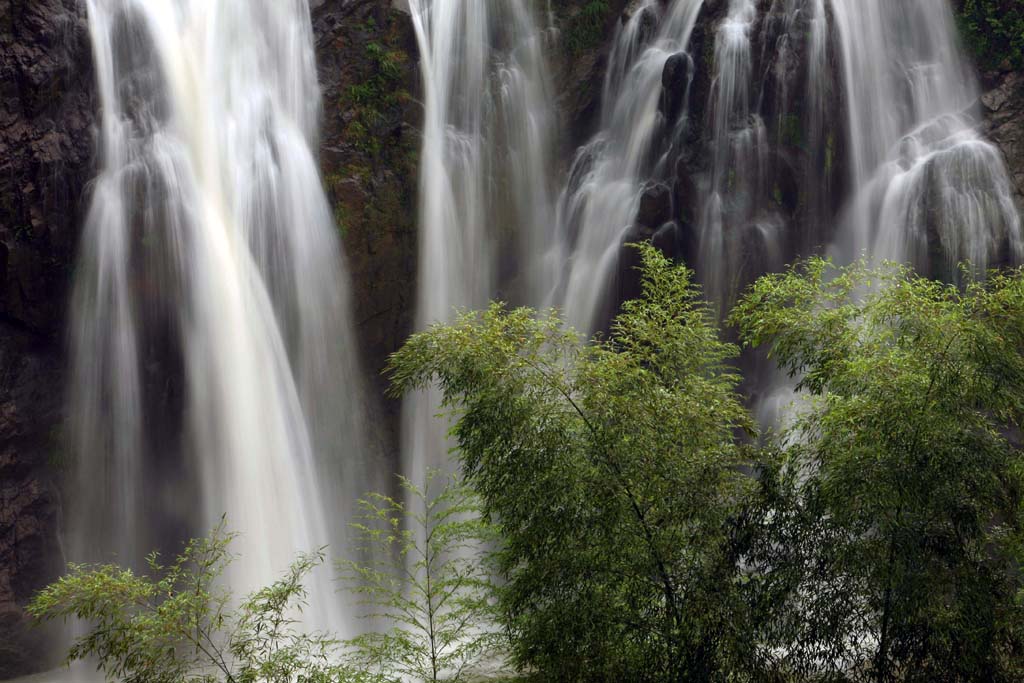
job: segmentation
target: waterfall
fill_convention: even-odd
[[[1020,221],[1001,154],[977,134],[977,87],[972,68],[960,49],[950,4],[933,0],[795,0],[704,2],[700,0],[638,0],[630,4],[616,33],[607,66],[600,127],[576,153],[559,198],[554,248],[565,265],[549,301],[562,307],[573,326],[588,332],[604,328],[621,300],[637,294],[634,257],[621,245],[645,239],[692,267],[710,300],[724,313],[753,278],[812,253],[830,252],[841,264],[863,256],[912,263],[923,274],[955,280],[957,262],[970,259],[976,271],[1024,260]],[[792,395],[789,383],[761,359],[747,359],[747,390],[763,423],[777,423]]]
[[[634,9],[629,19],[617,29],[602,96],[601,131],[578,152],[559,202],[556,244],[564,256],[564,273],[549,302],[562,309],[571,325],[587,334],[602,325],[604,310],[613,291],[620,246],[639,212],[646,181],[657,182],[664,173],[665,153],[656,143],[663,142],[667,121],[659,106],[662,102],[663,77],[667,63],[675,54],[683,57],[703,0],[677,0],[664,10],[659,0],[647,0]],[[652,37],[650,27],[656,24],[658,28]],[[658,230],[661,225],[646,226]]]
[[[172,553],[188,535],[204,534],[225,513],[228,528],[242,534],[233,549],[239,556],[227,579],[238,593],[270,582],[295,556],[338,540],[329,529],[343,530],[345,509],[375,476],[360,432],[364,408],[349,312],[347,278],[329,207],[321,187],[316,155],[320,101],[307,0],[87,0],[101,108],[100,167],[83,235],[72,305],[71,433],[76,453],[76,476],[68,516],[72,558],[132,563],[156,547]],[[315,577],[310,618],[314,626],[346,629],[326,571]]]
[[[749,226],[761,230],[770,225],[767,221],[759,222],[755,214],[761,205],[763,184],[766,177],[767,134],[761,115],[754,110],[752,98],[753,52],[752,36],[757,13],[753,0],[732,0],[729,9],[715,36],[714,67],[710,99],[712,161],[708,194],[705,199],[699,231],[699,262],[711,266],[701,270],[705,292],[711,300],[724,305],[735,299],[738,273],[743,250],[744,230]],[[778,240],[768,233],[761,241],[774,258],[766,259],[769,266],[780,267],[784,264],[778,256]],[[787,43],[780,43],[780,49],[787,50]]]
[[[557,264],[550,255],[546,237],[553,211],[549,193],[554,133],[552,98],[543,56],[545,38],[527,2],[518,0],[409,0],[420,51],[424,96],[424,115],[419,207],[420,245],[416,329],[452,319],[456,309],[481,309],[499,292],[498,285],[504,273],[520,267],[523,276],[506,292],[526,301],[539,295]],[[443,423],[436,418],[438,398],[432,391],[408,397],[403,413],[403,472],[419,483],[427,467],[443,467],[448,462]]]
[[[979,272],[989,265],[1020,261],[1024,251],[1019,217],[1013,203],[1009,181],[999,152],[975,132],[978,90],[973,71],[960,52],[950,4],[921,0],[892,3],[885,0],[831,0],[842,58],[848,112],[849,156],[854,192],[837,249],[846,260],[865,253],[873,257],[912,262],[936,276],[953,277],[956,263],[969,259]]]
[[[953,279],[957,262],[970,260],[978,272],[989,266],[1022,261],[1024,243],[1009,181],[999,152],[976,133],[978,92],[972,68],[960,49],[950,4],[931,0],[774,0],[770,3],[637,0],[632,3],[616,34],[607,69],[600,129],[575,155],[558,206],[556,243],[565,266],[551,301],[562,306],[575,326],[588,331],[601,328],[623,296],[636,293],[617,282],[630,277],[631,261],[621,247],[624,242],[648,239],[693,267],[709,298],[724,311],[758,274],[778,269],[799,256],[828,249],[843,263],[861,256],[910,262],[926,274]]]

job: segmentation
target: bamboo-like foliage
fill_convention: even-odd
[[[688,270],[643,247],[643,297],[624,305],[608,334],[585,344],[555,314],[493,306],[413,336],[389,363],[396,393],[439,385],[462,478],[430,472],[423,483],[400,479],[401,498],[370,494],[353,529],[359,561],[341,563],[338,573],[381,629],[343,643],[302,630],[303,578],[324,559],[321,553],[300,557],[280,580],[235,605],[217,581],[231,558],[223,525],[206,540],[193,541],[169,567],[152,555],[144,577],[112,566],[73,566],[68,576],[41,592],[30,609],[39,619],[81,617],[91,628],[75,642],[70,658],[95,657],[110,679],[137,683],[324,683],[471,682],[526,674],[531,680],[591,683],[839,683],[1010,683],[1024,678],[1024,273],[1006,271],[975,282],[968,267],[956,287],[922,278],[901,266],[839,268],[815,258],[755,282],[729,317],[744,345],[766,349],[801,393],[784,431],[758,436],[738,390],[737,347],[724,341]]]
[[[805,393],[793,426],[784,439],[785,464],[768,483],[776,494],[765,499],[764,527],[756,533],[760,550],[747,559],[761,571],[767,589],[781,596],[765,625],[780,668],[802,679],[893,681],[1018,681],[1024,676],[1024,615],[1020,600],[1024,464],[1019,443],[1024,402],[1024,280],[1019,273],[994,274],[985,281],[972,281],[965,267],[965,287],[931,281],[895,264],[872,270],[862,263],[841,269],[822,259],[810,259],[781,274],[760,278],[731,316],[749,345],[764,345]]]
[[[361,597],[369,619],[386,624],[386,630],[369,632],[349,641],[351,661],[362,670],[371,671],[389,680],[446,681],[479,681],[501,670],[507,641],[496,620],[495,588],[485,558],[497,541],[494,527],[483,518],[478,497],[458,480],[431,469],[422,488],[406,478],[399,477],[403,500],[375,493],[360,501],[362,515],[353,525],[356,552],[370,560],[342,562],[339,566],[341,580],[350,591]]]
[[[337,642],[330,636],[308,632],[299,622],[307,595],[303,582],[308,573],[324,561],[322,551],[298,557],[280,579],[244,598],[238,606],[219,579],[233,558],[228,548],[235,534],[226,533],[223,521],[207,538],[192,540],[170,566],[161,564],[156,554],[148,557],[148,573],[143,575],[111,565],[70,565],[68,574],[41,592],[30,605],[29,612],[38,619],[82,619],[88,626],[86,633],[75,640],[67,661],[94,659],[108,680],[129,683],[358,683],[369,683],[372,678],[336,664]]]
[[[437,382],[454,422],[452,432],[464,473],[502,530],[503,612],[507,619],[518,664],[556,680],[623,681],[725,680],[752,648],[744,644],[746,621],[730,523],[755,485],[740,469],[748,461],[735,433],[753,431],[752,422],[735,390],[740,378],[729,363],[737,348],[720,340],[714,319],[685,267],[673,265],[651,246],[643,249],[644,275],[643,298],[625,305],[608,338],[586,345],[554,315],[495,305],[483,313],[466,313],[454,323],[416,335],[391,359],[391,374],[398,394]]]

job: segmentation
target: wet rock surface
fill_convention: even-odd
[[[56,664],[55,653],[49,648],[50,632],[33,628],[23,610],[25,603],[58,575],[64,564],[57,536],[60,517],[60,506],[55,481],[65,464],[59,431],[62,390],[61,366],[55,363],[56,350],[40,343],[39,338],[5,324],[0,324],[0,679],[27,674]]]
[[[591,0],[566,0],[555,7],[554,30],[551,36],[550,53],[557,104],[565,134],[561,136],[565,154],[561,156],[571,158],[573,150],[584,144],[594,132],[599,120],[604,79],[609,54],[613,44],[612,38],[618,25],[628,17],[628,9],[633,3],[629,0],[607,0],[602,5],[603,11],[600,17],[600,26],[595,29],[590,39],[582,42],[574,39],[574,27],[578,25],[582,15],[596,4]]]
[[[1024,213],[1024,72],[1009,70],[985,74],[983,78],[984,90],[980,102],[983,119],[982,132],[999,147],[1005,158],[1011,179],[1016,191],[1016,202],[1019,209]]]
[[[70,265],[85,204],[83,190],[91,174],[94,140],[91,58],[83,4],[77,0],[18,0],[0,5],[0,203],[0,314],[33,329],[53,333],[61,327],[64,310],[57,304],[64,299],[70,280]]]
[[[46,633],[29,627],[22,609],[34,592],[56,577],[63,563],[58,543],[60,454],[59,430],[64,368],[62,332],[74,250],[86,204],[85,190],[93,164],[94,137],[91,59],[83,5],[79,0],[12,0],[0,4],[0,679],[17,676],[48,666]]]
[[[412,23],[402,4],[387,0],[325,0],[312,10],[324,114],[321,135],[321,164],[325,186],[332,203],[344,246],[353,285],[354,313],[363,359],[376,395],[381,396],[388,382],[381,372],[389,354],[396,350],[412,329],[416,297],[417,247],[416,228],[421,106],[417,94],[419,87],[418,54]],[[385,426],[383,450],[397,456],[397,421],[400,404],[394,400],[383,406]]]

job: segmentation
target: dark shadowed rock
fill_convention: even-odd
[[[93,80],[84,5],[80,0],[10,0],[0,4],[0,342],[0,679],[37,671],[53,664],[47,632],[30,628],[22,608],[36,591],[56,577],[63,563],[58,540],[59,430],[64,369],[62,333],[74,251],[85,206],[84,187],[92,173],[94,116]]]
[[[673,197],[675,212],[673,218],[679,221],[682,225],[691,227],[697,225],[697,214],[700,197],[698,190],[689,169],[687,159],[678,159],[676,166],[676,177],[673,187]]]
[[[0,205],[0,313],[31,328],[52,333],[60,328],[63,318],[63,303],[70,280],[70,267],[85,203],[82,190],[91,174],[94,144],[91,58],[83,5],[79,0],[13,0],[0,6]]]
[[[985,74],[983,80],[988,87],[981,98],[981,109],[983,116],[983,133],[998,146],[1004,155],[1015,190],[1018,208],[1024,213],[1024,73],[1013,71]]]
[[[672,193],[668,186],[661,184],[647,186],[642,193],[637,218],[637,223],[643,226],[654,229],[671,220],[672,216]]]
[[[354,312],[362,359],[376,393],[381,396],[388,382],[381,372],[389,354],[398,348],[411,331],[416,299],[417,248],[416,229],[421,107],[417,93],[419,86],[418,56],[412,21],[390,0],[324,0],[313,12],[318,68],[324,103],[323,127],[321,137],[321,164],[325,186],[340,230],[353,285]],[[380,431],[393,441],[383,446],[390,453],[397,453],[398,401],[386,405],[388,428]]]
[[[686,96],[693,78],[693,60],[687,53],[681,52],[672,55],[667,59],[662,74],[662,85],[663,89],[659,108],[669,121],[674,121],[680,114],[685,104]]]
[[[561,138],[562,152],[569,156],[592,135],[600,113],[603,83],[615,27],[630,0],[607,0],[607,8],[602,37],[579,51],[571,49],[566,38],[578,23],[580,14],[591,0],[561,0],[550,4],[555,15],[558,32],[558,44],[550,51],[552,78],[557,99],[557,106],[564,124],[564,134]]]
[[[55,480],[65,464],[59,431],[63,376],[63,366],[56,360],[58,353],[38,337],[6,324],[0,324],[0,679],[18,676],[55,666],[59,658],[53,646],[52,632],[34,628],[23,609],[31,596],[57,577],[63,565],[57,534],[59,526],[60,506]]]

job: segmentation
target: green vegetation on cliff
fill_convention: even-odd
[[[371,41],[365,46],[365,54],[369,67],[369,75],[359,82],[351,85],[338,103],[340,109],[353,111],[354,115],[345,131],[345,137],[363,153],[374,158],[381,154],[382,125],[386,124],[385,112],[406,103],[411,96],[404,88],[404,65],[408,58],[403,51],[386,47],[379,42]],[[375,23],[367,27],[368,32],[374,31]]]
[[[976,56],[982,69],[996,69],[1005,65],[1011,69],[1024,68],[1024,5],[1017,0],[961,0],[961,6],[958,11],[958,19],[965,42]]]
[[[578,10],[566,18],[563,30],[563,43],[570,54],[576,55],[593,49],[603,41],[611,10],[608,0],[586,0]]]

